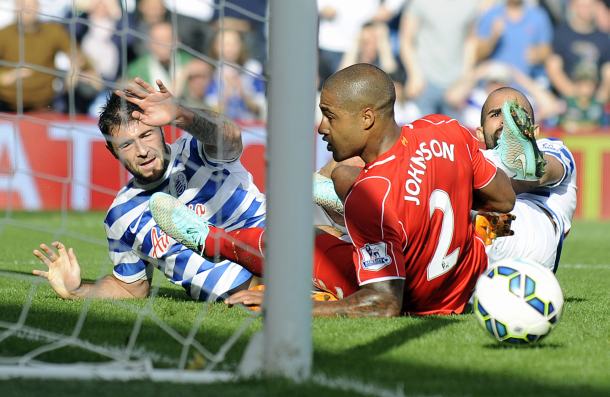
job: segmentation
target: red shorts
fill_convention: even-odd
[[[329,234],[318,234],[315,239],[315,246],[312,281],[316,287],[333,295],[339,299],[345,298],[358,290],[359,286],[353,261],[353,247],[352,243],[345,242]]]

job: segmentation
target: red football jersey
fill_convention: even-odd
[[[345,216],[348,232],[354,245],[353,258],[359,285],[393,279],[405,279],[403,310],[415,314],[436,314],[461,313],[473,291],[478,275],[484,271],[487,265],[484,243],[476,237],[471,221],[473,190],[482,188],[492,180],[496,172],[496,166],[485,158],[479,148],[478,140],[455,120],[441,115],[430,115],[402,128],[401,136],[393,147],[363,169],[345,200]]]

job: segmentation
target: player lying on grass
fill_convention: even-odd
[[[504,258],[515,257],[527,258],[543,265],[555,272],[559,263],[563,240],[570,230],[572,218],[576,207],[576,171],[574,158],[566,146],[559,140],[546,138],[535,141],[546,162],[545,170],[538,178],[530,181],[524,180],[523,175],[514,175],[513,169],[518,173],[521,164],[518,160],[513,167],[507,167],[500,159],[500,152],[496,150],[487,150],[483,153],[513,177],[512,184],[517,196],[515,206],[511,213],[516,216],[511,225],[514,235],[493,240],[487,251],[491,263]],[[481,126],[476,130],[488,149],[496,148],[506,128],[516,128],[507,124],[506,118],[502,116],[504,104],[508,102],[517,103],[525,113],[526,123],[532,136],[538,136],[539,127],[535,122],[533,109],[531,104],[522,92],[509,87],[502,87],[490,93],[483,106],[481,113]]]
[[[422,314],[440,314],[461,313],[465,308],[477,278],[488,267],[484,243],[475,236],[470,217],[474,197],[482,210],[508,212],[513,208],[515,196],[507,176],[483,156],[473,135],[454,120],[441,115],[431,115],[402,127],[397,125],[394,118],[395,91],[391,79],[380,69],[368,64],[357,64],[337,72],[323,84],[320,106],[323,116],[319,130],[337,162],[359,155],[366,163],[345,198],[345,222],[353,244],[324,233],[316,235],[313,278],[315,286],[344,297],[338,301],[314,303],[314,315],[375,316],[394,316],[403,313]],[[257,274],[263,272],[262,245],[263,228],[229,232],[213,227],[171,197],[159,194],[151,198],[151,210],[157,221],[168,234],[205,255],[215,255],[217,245],[222,256],[236,260]],[[261,291],[241,291],[226,299],[227,303],[261,304]]]
[[[211,223],[228,230],[263,225],[265,214],[265,199],[252,182],[252,178],[239,161],[242,150],[241,130],[235,124],[210,111],[188,109],[177,105],[161,81],[157,80],[158,91],[141,79],[135,79],[125,91],[116,91],[108,100],[99,120],[99,127],[106,140],[108,150],[133,175],[133,179],[118,193],[108,212],[104,223],[109,246],[109,254],[114,266],[114,271],[93,284],[81,282],[79,263],[72,248],[68,249],[60,242],[53,243],[54,249],[42,243],[33,253],[49,270],[33,270],[34,274],[47,278],[51,286],[60,297],[69,299],[86,297],[119,298],[144,297],[148,295],[154,267],[162,271],[171,282],[183,286],[192,299],[213,300],[250,285],[252,274],[238,264],[225,260],[215,263],[202,257],[166,236],[155,223],[148,208],[148,200],[154,192],[166,192],[179,199]],[[161,126],[173,124],[188,133],[171,145],[166,144]]]

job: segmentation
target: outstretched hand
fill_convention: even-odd
[[[51,286],[60,297],[65,298],[74,297],[73,292],[77,290],[81,285],[80,268],[76,257],[72,248],[67,249],[61,242],[56,242],[51,243],[55,249],[50,248],[45,244],[40,244],[40,250],[36,249],[32,252],[41,262],[47,266],[48,271],[36,270],[31,271],[35,275],[46,278]]]
[[[151,126],[162,126],[167,125],[175,121],[178,111],[178,107],[172,94],[171,94],[160,79],[155,80],[160,91],[156,91],[154,87],[137,76],[133,81],[129,82],[127,86],[124,90],[114,90],[115,94],[129,102],[139,106],[143,112],[135,111],[131,112],[133,118]]]
[[[232,295],[225,300],[225,303],[230,306],[240,304],[247,306],[250,309],[254,311],[259,311],[263,303],[264,299],[264,288],[259,289],[255,288],[253,289],[243,290],[236,293]]]

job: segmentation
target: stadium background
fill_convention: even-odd
[[[116,192],[127,180],[128,176],[106,150],[94,117],[100,105],[94,101],[87,111],[73,113],[67,104],[66,94],[56,87],[56,98],[44,111],[8,113],[0,118],[0,208],[15,210],[106,210]],[[226,69],[225,61],[211,50],[213,31],[219,27],[242,29],[245,21],[248,31],[241,34],[252,62],[241,65],[241,73],[254,75],[257,99],[264,101],[264,68],[266,61],[266,34],[265,25],[266,1],[220,1],[202,0],[178,3],[170,0],[116,1],[112,0],[64,1],[40,0],[39,20],[64,23],[67,30],[76,25],[85,26],[95,4],[113,4],[123,9],[115,20],[117,28],[112,40],[126,36],[127,51],[120,52],[119,61],[110,79],[102,75],[104,82],[119,83],[131,64],[136,61],[139,52],[146,54],[146,38],[138,40],[138,32],[144,33],[149,18],[143,10],[157,10],[159,20],[177,22],[180,48],[189,50],[192,57]],[[578,169],[579,203],[575,218],[593,220],[610,219],[610,130],[607,124],[608,103],[605,103],[606,114],[598,125],[583,132],[563,130],[558,114],[542,120],[544,133],[564,140],[574,153]],[[363,10],[352,10],[357,7],[345,7],[346,2],[319,0],[321,22],[326,20],[323,14],[334,7],[337,19],[351,17],[355,20],[329,29],[345,28],[343,40],[364,47],[361,28],[365,22],[364,12],[386,30],[398,68],[392,73],[401,84],[405,82],[404,69],[400,64],[400,19],[414,2],[401,0],[358,0]],[[253,174],[255,183],[265,191],[265,109],[255,114],[234,110],[228,105],[224,113],[231,114],[244,128],[244,154],[242,161]],[[527,4],[538,4],[547,15],[554,30],[566,22],[569,12],[567,1],[526,1]],[[324,46],[338,46],[320,26],[320,73],[327,69],[323,54],[329,52]],[[13,1],[9,0],[0,4],[0,26],[5,26],[14,20]],[[302,139],[315,139],[318,144],[316,166],[320,167],[329,156],[324,146],[315,136],[312,125],[312,136]],[[85,54],[87,43],[77,27],[75,37]],[[196,95],[202,104],[209,105],[209,89]],[[166,135],[171,142],[179,135],[179,131],[167,129]],[[489,8],[502,4],[501,1],[482,1]],[[554,88],[543,79],[537,79],[540,84],[550,90]],[[600,21],[598,29],[609,29],[610,23]],[[97,100],[102,99],[110,86],[98,92]],[[60,57],[55,62],[60,71],[65,62]],[[417,110],[410,109],[406,114],[417,115]],[[382,48],[377,48],[379,64]],[[182,25],[191,26],[190,30],[180,29]],[[128,25],[124,35],[121,23]],[[129,29],[134,30],[136,38],[131,37]],[[195,41],[202,36],[207,38],[199,42]],[[558,104],[563,99],[557,94]],[[192,29],[193,24],[202,28]],[[223,110],[216,102],[216,109]]]
[[[30,275],[32,269],[42,266],[30,253],[39,243],[59,239],[76,248],[83,265],[83,279],[93,281],[110,270],[101,218],[114,194],[129,178],[105,148],[92,116],[74,113],[58,102],[45,111],[5,113],[0,115],[0,210],[4,213],[0,225],[0,324],[0,359],[17,361],[36,349],[57,346],[56,350],[34,358],[61,363],[85,360],[97,361],[100,357],[76,345],[60,347],[77,335],[78,341],[122,350],[129,335],[136,335],[135,352],[152,352],[173,363],[179,360],[185,343],[173,339],[159,324],[160,319],[184,337],[199,329],[196,340],[213,352],[222,352],[227,339],[252,318],[250,312],[186,300],[182,289],[157,276],[154,285],[160,289],[151,299],[122,302],[96,300],[84,302],[60,300],[44,281]],[[610,218],[608,207],[610,135],[607,126],[586,133],[562,131],[553,120],[545,120],[545,132],[563,138],[574,152],[579,170],[579,203],[576,221],[565,247],[558,275],[566,299],[565,316],[554,334],[534,349],[507,349],[492,342],[477,325],[473,315],[433,318],[402,317],[395,319],[313,319],[315,375],[309,383],[296,385],[276,380],[213,385],[203,389],[207,394],[234,395],[377,395],[382,396],[435,395],[512,396],[516,395],[589,396],[608,396],[610,381],[607,375],[608,355],[598,353],[608,350],[609,269],[608,222],[598,220]],[[0,396],[128,395],[191,394],[201,393],[203,386],[147,382],[67,381],[12,379],[0,381]],[[264,187],[264,116],[254,120],[240,117],[246,147],[243,160],[259,186]],[[219,366],[231,370],[236,368],[250,338],[262,325],[256,320]],[[225,5],[224,11],[235,11],[235,5],[265,4],[261,1],[168,0],[165,4]],[[64,6],[72,7],[72,1],[40,0],[42,18],[66,16]],[[12,0],[0,1],[0,20],[13,21]],[[402,0],[369,1],[378,5],[402,4]],[[56,333],[61,343],[42,338],[45,332]],[[145,311],[141,335],[132,331]],[[168,128],[166,136],[174,141],[179,132]],[[198,321],[200,312],[210,310],[203,325]],[[567,1],[540,1],[542,5],[557,4],[565,6]],[[401,10],[387,25],[395,29]],[[343,0],[356,10],[365,8],[353,5],[359,0]],[[166,16],[176,24],[178,15],[171,12]],[[136,8],[137,1],[119,1]],[[205,24],[214,24],[213,11]],[[65,25],[77,22],[64,18]],[[197,365],[198,356],[189,355]]]

